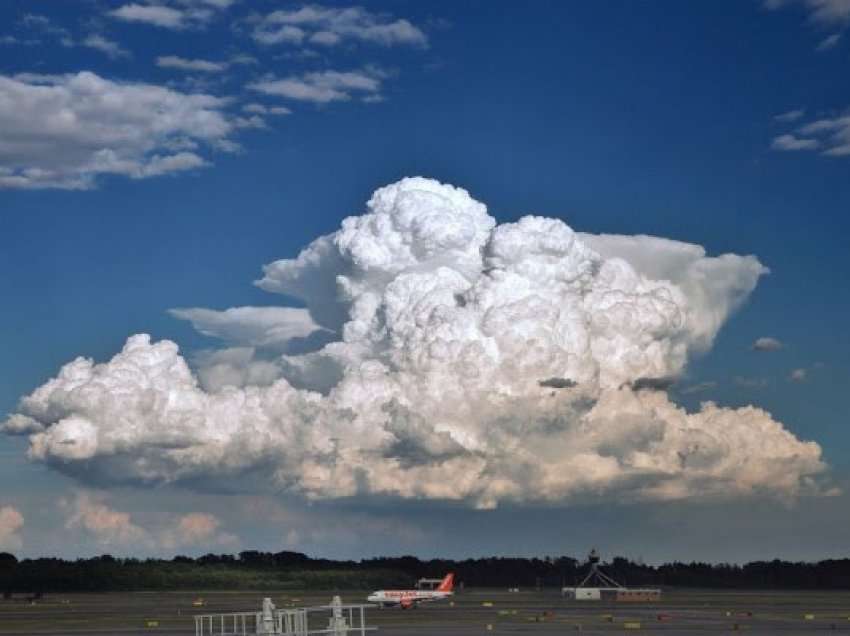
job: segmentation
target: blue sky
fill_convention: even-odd
[[[325,17],[299,23],[292,15],[306,5],[272,1],[11,2],[0,11],[0,250],[3,352],[0,362],[0,414],[17,412],[18,400],[54,376],[62,365],[81,355],[105,362],[136,332],[177,342],[186,355],[219,345],[168,313],[169,308],[300,305],[252,286],[265,263],[294,256],[315,237],[334,231],[345,216],[361,213],[373,190],[407,176],[422,175],[465,188],[502,224],[530,213],[561,219],[579,232],[656,235],[704,246],[708,254],[755,254],[771,271],[718,334],[709,352],[692,357],[670,395],[692,411],[705,399],[727,406],[760,405],[797,437],[820,443],[832,484],[842,487],[850,473],[846,401],[850,347],[842,336],[850,307],[848,231],[850,122],[848,14],[839,1],[678,3],[458,3],[374,2],[353,11],[348,3],[306,6]],[[215,495],[184,485],[147,486],[85,482],[26,458],[27,438],[0,438],[0,502],[23,516],[0,539],[19,554],[125,552],[137,531],[169,536],[149,551],[295,547],[317,554],[359,557],[385,552],[446,553],[582,553],[589,541],[644,558],[744,559],[777,555],[800,559],[845,555],[850,545],[837,529],[848,522],[846,496],[788,501],[626,504],[609,501],[501,507],[491,512],[443,502],[356,501],[307,503],[292,495]],[[70,133],[60,121],[61,104],[36,101],[39,87],[62,91],[72,107],[84,99],[72,83],[82,72],[98,78]],[[201,542],[179,539],[165,510],[188,511],[187,501],[198,509]],[[717,545],[715,523],[732,511],[740,528],[733,545]],[[361,523],[373,530],[357,541],[311,528]],[[86,520],[93,509],[115,515],[125,532],[109,534]],[[690,529],[660,546],[653,538],[673,517]],[[487,514],[502,521],[484,543],[470,531]],[[170,109],[178,124],[169,136],[159,133],[156,109]],[[126,119],[110,99],[135,86],[126,108],[140,110]],[[269,510],[273,524],[252,524],[242,507]],[[774,351],[754,351],[752,344],[766,336],[783,345]],[[75,538],[60,545],[55,527],[63,527]],[[634,532],[610,530],[628,523]]]

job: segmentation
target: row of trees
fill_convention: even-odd
[[[122,559],[107,555],[89,559],[67,560],[48,558],[18,560],[10,553],[0,553],[0,588],[5,594],[86,591],[197,589],[342,589],[408,586],[421,577],[437,578],[452,570],[465,585],[486,587],[539,586],[553,587],[577,583],[587,570],[583,563],[571,557],[519,558],[498,557],[460,560],[437,559],[423,560],[412,556],[375,558],[358,561],[340,561],[311,558],[302,553],[245,551],[239,554],[209,554],[196,558],[178,556],[172,559]],[[631,585],[680,586],[685,587],[778,589],[782,588],[829,589],[850,588],[850,559],[814,562],[758,561],[742,565],[676,562],[653,567],[617,556],[605,568],[616,579]]]

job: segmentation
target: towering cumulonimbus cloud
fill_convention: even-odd
[[[753,407],[729,409],[708,402],[691,414],[671,402],[664,388],[682,373],[691,352],[708,350],[720,328],[768,270],[753,256],[707,256],[700,246],[651,237],[579,234],[557,219],[530,216],[500,226],[466,191],[423,178],[407,178],[374,192],[364,215],[346,218],[337,232],[317,238],[296,257],[268,264],[258,285],[265,290],[299,298],[307,308],[278,311],[246,308],[217,312],[186,308],[175,313],[207,332],[226,338],[231,348],[206,355],[216,372],[194,374],[173,343],[134,335],[111,361],[101,364],[79,357],[26,398],[4,426],[8,434],[30,434],[30,457],[78,477],[99,482],[191,482],[241,479],[253,487],[299,493],[310,499],[366,495],[461,500],[481,508],[502,502],[567,502],[582,499],[666,499],[772,494],[783,497],[822,490],[816,478],[825,470],[818,444],[799,440],[763,410]],[[288,339],[299,337],[302,346],[291,348]]]

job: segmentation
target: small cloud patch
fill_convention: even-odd
[[[778,351],[784,347],[783,343],[777,339],[772,337],[760,337],[754,341],[751,347],[753,351],[763,352]]]
[[[789,380],[793,382],[800,383],[805,382],[808,378],[808,371],[804,368],[798,368],[791,371],[789,376]]]

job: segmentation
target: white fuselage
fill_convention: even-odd
[[[381,605],[393,605],[412,606],[421,603],[444,599],[452,595],[452,591],[424,590],[378,590],[367,597],[367,602],[377,603]]]

